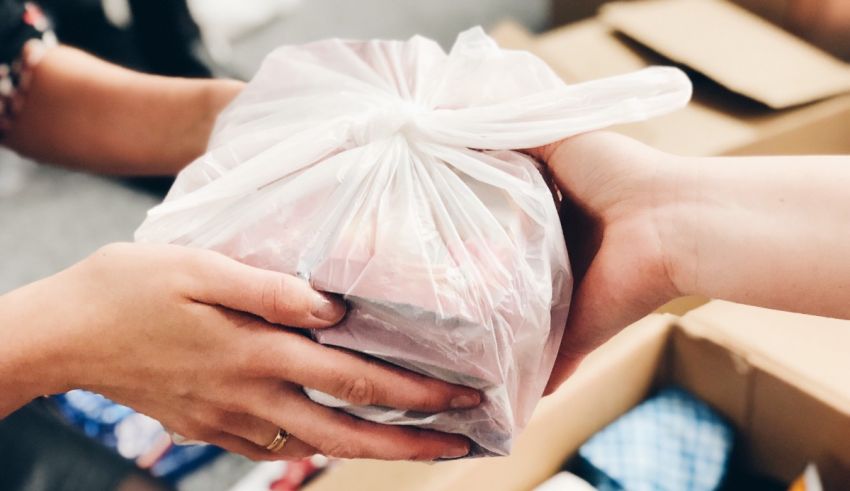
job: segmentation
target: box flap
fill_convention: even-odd
[[[689,66],[731,90],[776,109],[786,108],[850,91],[850,66],[750,12],[729,2],[718,0],[646,0],[634,2],[619,2],[606,5],[601,10],[600,17],[604,22],[673,61]]]
[[[595,19],[589,19],[541,34],[534,45],[534,52],[542,58],[567,82],[578,82],[607,77],[639,70],[652,63],[644,54],[628,46],[615,37],[611,27]]]
[[[559,28],[538,36],[530,49],[547,62],[559,76],[568,82],[581,82],[635,71],[653,64],[664,64],[666,60],[634,43],[629,43],[596,17]],[[697,89],[694,101],[681,110],[640,123],[619,126],[613,129],[665,151],[687,155],[710,155],[721,153],[726,149],[751,142],[755,137],[755,131],[737,118],[705,104],[701,100],[701,92]]]
[[[524,26],[515,20],[507,19],[499,22],[492,27],[488,29],[488,34],[497,42],[499,46],[505,49],[533,51],[532,46],[535,42],[534,35]]]
[[[697,80],[694,99],[686,108],[645,122],[618,126],[613,129],[665,151],[677,154],[699,156],[726,154],[776,154],[849,153],[850,145],[846,129],[850,121],[850,93],[789,110],[773,111],[755,104],[742,104],[728,98],[733,95],[716,83],[701,83]],[[634,71],[651,64],[670,62],[618,33],[598,19],[594,18],[559,28],[531,39],[532,43],[525,48],[543,58],[557,74],[569,82],[579,82]]]
[[[594,18],[559,28],[540,35],[531,47],[532,51],[546,61],[558,75],[568,82],[580,82],[635,71],[652,64],[664,64],[666,60],[615,33],[611,27]],[[613,129],[665,151],[686,155],[714,155],[753,141],[757,132],[745,122],[706,103],[703,91],[698,88],[691,104],[681,110],[640,123],[619,126]]]
[[[782,376],[763,369],[754,368],[751,381],[749,423],[746,429],[747,438],[743,446],[745,465],[761,474],[775,477],[784,481],[791,481],[809,462],[827,459],[838,459],[846,465],[850,465],[850,414],[816,397],[809,388],[804,389],[797,387]]]
[[[722,154],[749,155],[775,155],[850,154],[850,94],[846,94],[791,110],[775,112],[772,116],[747,118],[746,123],[759,134],[744,145],[723,149]]]
[[[550,13],[549,20],[552,26],[556,26],[573,23],[594,16],[600,6],[609,0],[549,0],[550,8]]]
[[[733,0],[736,4],[766,19],[772,23],[781,27],[785,28],[789,9],[793,6],[789,5],[796,0]]]
[[[734,315],[723,309],[723,303],[712,303],[710,308],[696,309],[682,318],[673,333],[670,354],[670,380],[690,391],[724,415],[735,425],[738,435],[735,456],[739,464],[758,474],[788,481],[797,475],[807,463],[826,457],[840,458],[844,463],[850,460],[850,415],[832,401],[826,401],[814,393],[820,391],[788,369],[777,369],[776,363],[766,363],[764,357],[726,335],[723,326],[734,335],[753,326],[763,325],[774,336],[786,337],[786,329],[761,317],[745,319],[746,315]],[[727,304],[751,313],[765,310]],[[789,315],[780,312],[764,311],[782,316]]]
[[[713,301],[691,311],[681,318],[679,325],[691,333],[706,337],[743,355],[749,363],[778,376],[850,416],[850,321],[818,317],[747,306],[723,301]]]
[[[711,300],[702,296],[683,296],[668,302],[655,310],[655,313],[669,313],[677,316],[681,316],[688,312],[709,302]]]

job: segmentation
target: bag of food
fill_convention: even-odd
[[[448,55],[434,42],[418,36],[405,42],[332,40],[279,48],[269,55],[250,84],[219,116],[206,153],[183,170],[163,203],[152,209],[136,234],[137,241],[169,243],[212,249],[248,264],[306,278],[316,289],[344,295],[352,310],[338,327],[310,331],[318,342],[361,352],[429,376],[483,390],[486,398],[479,408],[430,415],[378,407],[354,407],[306,387],[313,400],[380,423],[411,425],[467,435],[473,443],[473,455],[503,455],[509,453],[513,436],[526,424],[546,384],[562,335],[571,295],[572,276],[553,194],[533,159],[518,151],[610,125],[640,120],[681,107],[690,99],[691,87],[686,75],[674,68],[656,67],[625,75],[567,86],[540,60],[527,52],[503,50],[478,27],[461,34]]]

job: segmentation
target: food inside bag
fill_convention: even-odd
[[[517,151],[610,125],[640,120],[684,106],[690,98],[691,83],[679,69],[660,67],[577,85],[566,85],[541,60],[526,52],[503,50],[478,27],[460,34],[448,55],[435,42],[418,36],[406,41],[326,41],[278,48],[268,56],[252,81],[219,117],[206,153],[183,170],[163,203],[152,209],[136,234],[137,241],[170,243],[213,249],[247,264],[304,277],[317,289],[344,295],[352,309],[338,327],[311,331],[317,342],[355,350],[429,376],[483,390],[486,398],[479,408],[430,415],[381,407],[355,407],[306,387],[311,399],[381,423],[411,425],[467,435],[473,443],[472,455],[506,455],[517,432],[526,424],[545,387],[564,330],[573,280],[555,201],[534,160]]]

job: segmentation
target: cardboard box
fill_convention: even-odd
[[[579,21],[595,16],[597,11],[602,5],[611,0],[552,0],[550,3],[550,24],[553,26],[559,26]]]
[[[521,32],[518,26],[500,26],[493,30],[494,37],[505,46],[530,50],[545,60],[568,82],[577,82],[628,72],[653,64],[677,64],[689,70],[695,85],[694,101],[686,109],[646,122],[624,126],[616,129],[660,149],[683,155],[826,154],[850,154],[850,66],[750,12],[729,2],[720,0],[641,0],[605,4],[597,17],[562,27],[536,37]]]
[[[615,0],[551,0],[549,20],[552,27],[557,27],[593,17],[604,4],[611,3]],[[789,15],[792,11],[794,0],[734,0],[735,3],[769,20],[773,23],[784,27],[789,21]]]
[[[432,465],[402,462],[351,461],[333,468],[306,488],[310,491],[348,490],[510,491],[531,489],[555,473],[586,439],[645,398],[656,387],[672,384],[682,386],[717,409],[737,427],[741,463],[756,472],[785,481],[793,479],[810,460],[836,459],[846,467],[850,466],[850,360],[850,322],[786,313],[715,301],[679,317],[668,314],[653,314],[628,328],[590,356],[573,377],[554,394],[542,401],[526,431],[520,436],[510,457],[445,462]]]
[[[633,325],[591,355],[574,376],[556,393],[542,401],[509,457],[424,464],[404,462],[349,461],[335,466],[305,488],[309,491],[351,490],[356,491],[507,491],[531,489],[556,472],[586,439],[645,398],[653,389],[669,384],[681,385],[723,413],[739,431],[740,463],[756,472],[789,482],[812,460],[835,459],[848,468],[850,460],[850,322],[766,310],[689,297],[666,306],[667,313],[655,313]],[[568,82],[578,82],[639,69],[651,64],[678,64],[692,71],[695,84],[695,100],[687,109],[650,121],[616,129],[662,149],[686,155],[850,153],[850,67],[749,12],[719,0],[636,0],[607,6],[600,15],[536,36],[514,23],[502,24],[490,33],[505,47],[534,51]],[[764,1],[749,0],[756,7]]]
[[[838,57],[850,62],[850,31],[847,27],[850,20],[850,5],[844,0],[732,0],[736,4],[803,38]],[[594,17],[601,6],[613,0],[550,0],[549,27],[556,27]]]

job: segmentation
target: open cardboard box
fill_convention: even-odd
[[[549,25],[556,27],[586,19],[595,16],[597,12],[604,4],[613,2],[610,0],[583,0],[579,2],[575,0],[550,0]],[[796,0],[732,0],[737,4],[765,18],[778,25],[784,25],[789,22],[788,15],[792,9],[792,4]]]
[[[785,313],[722,302],[688,298],[667,306],[668,313],[656,313],[634,324],[590,356],[574,376],[556,393],[542,401],[509,457],[424,464],[403,462],[351,461],[334,466],[305,488],[309,491],[351,490],[475,491],[528,490],[549,478],[589,437],[660,387],[671,383],[684,387],[723,413],[738,429],[738,463],[760,474],[787,481],[801,473],[807,462],[833,458],[850,467],[850,322]],[[678,64],[690,69],[695,81],[695,101],[682,111],[644,123],[624,126],[617,129],[659,148],[686,155],[850,153],[850,67],[753,14],[722,0],[638,0],[606,6],[599,16],[534,36],[517,24],[505,23],[491,33],[505,47],[530,50],[545,60],[567,81],[573,83],[635,70],[651,64]]]
[[[529,490],[559,470],[585,440],[661,386],[674,384],[685,388],[721,412],[737,428],[738,463],[759,474],[788,482],[804,470],[806,462],[833,459],[850,468],[850,322],[749,307],[715,300],[680,317],[669,314],[654,314],[631,326],[591,355],[575,374],[556,393],[544,399],[509,457],[422,464],[402,462],[350,461],[332,468],[305,489],[312,491],[340,490],[489,491]]]
[[[535,37],[516,24],[502,24],[491,31],[502,46],[529,50],[544,59],[568,82],[573,83],[633,71],[652,64],[677,64],[689,70],[695,85],[694,101],[683,110],[642,123],[624,126],[617,129],[663,150],[685,155],[729,155],[831,153],[850,154],[850,65],[835,58],[749,11],[725,0],[635,0],[604,4],[598,16],[556,29]]]
[[[846,0],[803,1],[799,0],[732,0],[737,4],[769,20],[773,23],[805,38],[822,48],[846,60],[850,60],[850,31],[842,28],[848,14],[840,9],[839,3]],[[554,27],[593,17],[602,5],[613,0],[550,0],[550,25]]]

